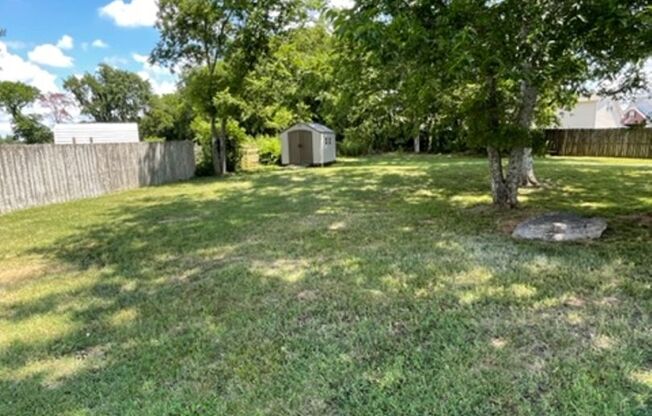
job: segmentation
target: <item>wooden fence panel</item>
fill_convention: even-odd
[[[64,145],[0,145],[0,213],[35,206],[101,195],[117,191],[189,179],[194,175],[195,167],[193,142],[180,142]]]
[[[568,129],[546,130],[545,134],[551,153],[563,156],[586,156],[609,157],[648,158],[652,158],[652,128],[637,128],[635,129]]]

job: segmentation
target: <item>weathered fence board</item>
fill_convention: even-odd
[[[246,146],[246,145],[241,148],[242,155],[241,164],[241,169],[246,170],[253,170],[259,167],[260,165],[259,157],[258,148],[254,146]]]
[[[0,145],[0,213],[35,206],[97,196],[116,191],[189,179],[194,175],[195,167],[193,142],[180,142],[102,144],[84,145]]]
[[[592,156],[615,157],[648,158],[652,158],[652,128],[636,128],[634,129],[568,129],[546,130],[545,134],[551,153],[563,156]]]

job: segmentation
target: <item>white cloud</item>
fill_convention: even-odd
[[[156,0],[115,0],[99,9],[100,16],[109,18],[115,22],[118,26],[125,27],[150,27],[155,25],[158,8]]]
[[[126,58],[119,56],[111,56],[103,58],[103,62],[111,66],[116,67],[124,66],[128,64],[128,60]]]
[[[7,114],[0,111],[0,138],[3,138],[8,135],[12,133],[11,122],[10,116]]]
[[[177,88],[176,82],[172,81],[158,81],[154,79],[147,78],[148,75],[141,72],[137,73],[144,79],[150,82],[153,92],[158,95],[170,94],[175,92]]]
[[[143,79],[149,81],[155,94],[167,94],[176,91],[176,77],[167,69],[157,64],[149,64],[149,56],[136,53],[132,53],[132,57],[135,62],[142,64],[142,69],[136,73]]]
[[[91,44],[93,47],[98,48],[108,48],[109,46],[107,43],[100,39],[95,39]]]
[[[74,45],[74,41],[72,37],[68,35],[65,35],[57,42],[56,47],[60,49],[68,50],[73,49]]]
[[[49,44],[43,44],[36,47],[31,51],[28,54],[29,59],[33,62],[54,67],[66,68],[73,66],[73,59],[63,53],[61,49],[55,45]]]
[[[59,91],[56,82],[56,76],[33,63],[25,60],[20,56],[10,53],[5,43],[0,42],[0,80],[7,81],[19,81],[37,87],[43,92]]]
[[[148,56],[139,54],[138,53],[134,53],[133,52],[132,57],[136,62],[143,64],[147,63],[149,58]]]

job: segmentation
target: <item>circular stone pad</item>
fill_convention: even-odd
[[[600,238],[607,227],[607,222],[601,218],[586,218],[575,214],[567,213],[548,213],[535,217],[531,218],[519,224],[513,232],[512,236],[518,239],[552,241],[550,242],[576,241],[587,240]]]

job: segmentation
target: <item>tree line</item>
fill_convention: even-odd
[[[503,207],[516,207],[518,187],[537,185],[532,156],[540,143],[540,128],[554,124],[557,108],[570,105],[590,88],[606,94],[621,94],[644,85],[643,64],[652,51],[651,10],[647,1],[569,0],[494,1],[466,0],[396,2],[391,0],[358,0],[350,10],[327,10],[321,0],[160,0],[157,27],[161,37],[150,56],[150,63],[167,67],[180,74],[177,93],[160,96],[154,95],[148,82],[129,72],[102,64],[95,73],[66,79],[64,96],[40,98],[53,113],[65,118],[67,103],[63,97],[72,97],[83,114],[97,121],[137,121],[144,138],[164,140],[196,140],[204,149],[203,169],[219,175],[237,168],[239,141],[274,136],[296,121],[314,121],[326,124],[338,131],[339,149],[352,155],[411,147],[416,151],[446,152],[476,148],[487,155],[494,203]],[[39,96],[32,90],[1,83],[0,104],[12,116],[15,134],[38,141],[46,137],[36,116],[24,116],[21,110]]]

